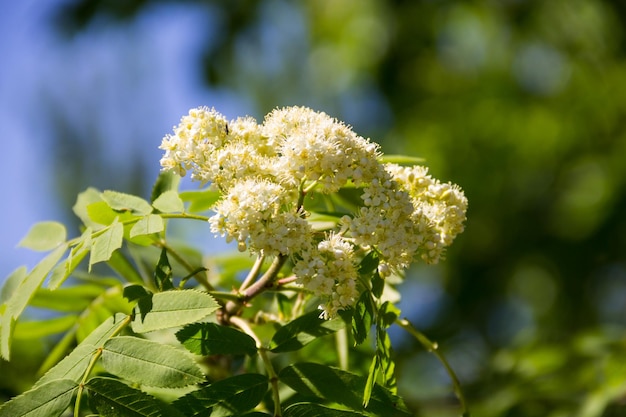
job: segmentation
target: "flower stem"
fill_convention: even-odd
[[[419,331],[406,319],[398,319],[395,323],[415,337],[426,350],[434,354],[443,365],[452,381],[455,394],[459,400],[463,417],[469,417],[470,414],[467,403],[458,378],[448,362],[438,349],[438,344],[432,341]]]

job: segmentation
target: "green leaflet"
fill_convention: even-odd
[[[11,272],[11,273],[6,279],[0,293],[0,305],[4,304],[11,298],[15,291],[23,281],[27,275],[28,270],[26,266],[22,266]]]
[[[122,327],[128,324],[128,316],[121,314],[117,314],[113,317],[110,317],[91,333],[68,355],[46,373],[34,386],[38,386],[47,382],[59,379],[71,379],[77,382],[81,379],[88,365],[90,360],[96,349],[103,346],[105,342],[114,334],[118,333]]]
[[[140,333],[180,326],[194,322],[204,318],[218,309],[220,305],[209,294],[194,290],[182,290],[180,291],[168,291],[151,295],[152,306],[147,312],[142,311],[143,318],[137,314],[132,324],[133,331]]]
[[[84,284],[70,287],[60,288],[53,291],[45,288],[41,288],[37,290],[29,305],[33,307],[37,307],[64,312],[79,312],[87,308],[94,299],[103,293],[106,289],[98,285],[92,284]]]
[[[317,338],[325,335],[333,333],[345,327],[345,323],[342,319],[338,318],[331,320],[324,320],[319,317],[319,312],[313,311],[302,316],[290,322],[278,330],[274,335],[269,346],[272,352],[285,352],[297,350],[312,342]]]
[[[32,389],[9,401],[0,407],[0,417],[53,417],[60,416],[67,408],[70,405],[72,397],[78,388],[78,384],[74,381],[65,379],[61,379],[44,384]]]
[[[66,229],[64,225],[60,223],[52,221],[47,221],[38,223],[32,226],[25,237],[18,243],[18,246],[28,248],[37,251],[48,251],[53,249],[65,242],[67,235]]]
[[[372,389],[370,401],[367,407],[363,407],[362,398],[366,384],[366,378],[336,368],[314,363],[298,363],[284,368],[278,376],[281,381],[297,392],[303,395],[317,397],[346,406],[355,411],[370,413],[378,416],[393,417],[408,417],[412,415],[400,397],[393,394],[387,389],[376,384]]]
[[[8,360],[10,356],[10,340],[13,330],[14,322],[21,314],[35,293],[49,273],[66,251],[67,245],[61,245],[49,254],[42,260],[27,274],[19,285],[13,292],[11,297],[7,302],[6,309],[2,315],[2,320],[0,324],[1,331],[0,356]]]
[[[93,204],[98,202],[102,202],[102,199],[100,191],[94,188],[90,187],[78,195],[76,202],[72,208],[77,217],[79,217],[85,226],[89,227],[94,230],[102,229],[104,226],[100,223],[92,219],[89,214],[88,207]]]
[[[210,417],[222,417],[240,414],[253,408],[260,403],[268,389],[268,378],[264,375],[249,373],[231,377],[214,383],[198,390],[194,391],[175,401],[173,405],[189,417],[209,416],[208,409],[213,408]]]
[[[178,189],[181,177],[172,171],[162,171],[159,175],[153,187],[151,195],[151,201],[153,202],[162,194],[167,191],[172,190],[176,191]]]
[[[101,358],[102,364],[108,372],[135,383],[151,386],[171,388],[183,387],[204,381],[202,372],[196,363],[186,352],[171,346],[135,337],[125,336],[119,336],[105,342]]]
[[[215,323],[193,323],[176,332],[177,339],[192,353],[205,356],[208,355],[223,354],[240,355],[246,354],[252,356],[257,352],[255,341],[251,337],[244,333],[233,328],[219,325]]]
[[[124,229],[122,224],[116,219],[103,233],[98,236],[93,238],[93,242],[89,262],[89,270],[95,263],[107,261],[111,258],[112,253],[122,246]]]
[[[117,380],[109,378],[97,377],[87,381],[86,388],[90,398],[90,402],[95,410],[103,417],[184,417],[175,407],[170,406],[151,396],[141,391],[132,388]]]
[[[362,343],[366,340],[371,328],[374,318],[375,307],[369,291],[365,290],[361,295],[354,308],[354,312],[352,318],[352,331],[356,344],[358,345]]]
[[[48,284],[48,288],[55,291],[69,276],[76,268],[89,252],[92,244],[91,236],[93,232],[91,228],[87,227],[77,242],[70,250],[68,257],[56,266],[52,272]]]
[[[283,414],[283,417],[357,417],[364,416],[364,414],[358,413],[351,411],[333,409],[319,404],[311,403],[296,403],[286,408]]]
[[[154,208],[163,213],[175,213],[184,212],[184,205],[183,201],[176,190],[169,190],[161,194],[152,204]]]
[[[133,238],[137,236],[149,235],[150,234],[163,232],[164,228],[164,222],[161,216],[154,214],[150,214],[141,218],[130,230],[130,237]]]
[[[194,213],[200,212],[208,210],[218,201],[221,196],[221,192],[208,189],[204,190],[196,191],[185,191],[180,193],[180,197],[183,201],[191,203],[190,204],[187,211]]]
[[[105,190],[101,195],[103,200],[115,211],[128,211],[141,216],[146,215],[152,212],[152,207],[150,203],[140,197],[115,191]]]

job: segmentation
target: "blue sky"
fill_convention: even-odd
[[[97,178],[97,184],[84,183],[84,188],[91,185],[105,188],[124,183],[124,175],[132,175],[134,165],[141,161],[150,182],[158,174],[160,153],[158,149],[161,139],[189,108],[204,105],[214,106],[228,117],[236,117],[246,106],[228,91],[210,91],[202,84],[196,59],[202,38],[196,35],[198,29],[209,30],[212,17],[205,9],[159,5],[149,8],[131,24],[115,27],[99,22],[87,31],[69,39],[58,36],[50,26],[50,12],[60,1],[23,0],[18,2],[1,2],[0,7],[0,52],[3,63],[0,67],[0,132],[4,149],[4,162],[1,166],[4,190],[0,213],[2,228],[0,235],[0,281],[21,264],[32,266],[43,255],[15,246],[33,223],[46,220],[65,221],[72,216],[71,208],[58,202],[55,196],[55,170],[63,166],[63,161],[52,161],[55,142],[52,132],[51,111],[70,125],[91,152],[91,157],[112,165],[112,172],[93,173],[94,177],[86,176],[85,181]],[[95,141],[94,137],[107,138],[104,145]],[[81,154],[67,154],[66,158],[82,158]],[[70,236],[75,236],[79,231],[69,230]]]

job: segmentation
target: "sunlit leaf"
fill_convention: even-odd
[[[92,229],[87,227],[76,244],[71,248],[68,257],[54,268],[50,277],[47,287],[52,290],[57,289],[72,273],[89,252],[91,248],[92,241],[91,240]]]
[[[79,386],[75,381],[63,379],[49,382],[24,393],[17,397],[7,402],[0,407],[0,417],[53,417],[60,416],[67,409],[71,402],[72,397]]]
[[[363,406],[366,407],[368,406],[371,397],[372,391],[375,385],[376,381],[380,368],[380,360],[378,355],[375,355],[372,361],[369,369],[364,391],[363,394]]]
[[[132,195],[109,190],[105,190],[102,194],[102,198],[110,207],[116,211],[130,211],[134,214],[142,216],[152,212],[152,208],[151,204],[142,198]]]
[[[93,243],[89,263],[89,267],[99,262],[108,261],[111,257],[112,253],[122,246],[123,236],[123,225],[116,220],[103,233],[98,236],[93,238]]]
[[[87,391],[89,395],[90,402],[100,416],[107,417],[184,417],[175,407],[170,406],[151,396],[141,391],[132,388],[117,380],[109,378],[97,377],[89,380],[86,385]]]
[[[319,404],[311,403],[297,403],[291,405],[286,408],[283,414],[283,417],[362,417],[364,414],[346,410],[340,410],[327,407]]]
[[[65,241],[67,237],[67,232],[65,226],[60,223],[52,221],[47,221],[38,223],[32,226],[25,236],[18,244],[18,246],[28,248],[37,251],[48,251],[54,249]]]
[[[132,324],[133,332],[142,333],[162,329],[181,326],[187,324],[197,321],[216,311],[220,306],[209,294],[194,290],[183,290],[181,291],[170,291],[154,294],[152,297],[152,308],[144,318],[137,316]]]
[[[90,360],[96,349],[102,347],[106,341],[114,334],[120,331],[120,328],[128,324],[127,317],[122,314],[117,314],[113,317],[110,317],[91,333],[67,356],[49,370],[35,385],[40,385],[47,382],[58,379],[72,379],[78,382],[86,370]]]
[[[152,204],[154,208],[163,213],[173,213],[184,212],[184,203],[177,191],[173,190],[169,190],[161,194]]]
[[[367,378],[335,368],[315,363],[299,363],[285,367],[279,374],[279,380],[297,392],[303,395],[317,397],[344,405],[356,411],[366,411],[377,415],[389,417],[406,417],[414,415],[406,407],[402,399],[381,386],[377,384],[373,387],[371,396],[368,406],[364,408],[362,404],[362,400]]]
[[[425,160],[424,158],[410,156],[404,155],[394,155],[384,154],[379,159],[381,163],[392,163],[400,165],[405,165],[410,166],[424,164]]]
[[[5,303],[11,298],[15,291],[27,276],[28,271],[26,266],[21,266],[10,273],[10,274],[6,279],[0,293],[0,305]]]
[[[202,372],[194,360],[183,351],[171,346],[135,337],[119,336],[105,342],[101,360],[104,367],[108,372],[135,383],[158,387],[167,387],[171,388],[182,387],[201,382],[205,379]]]
[[[277,331],[270,342],[270,348],[272,352],[285,352],[297,350],[310,343],[319,337],[333,333],[345,327],[345,322],[339,318],[328,320],[320,319],[318,311],[313,311],[302,316],[285,325]]]
[[[15,320],[19,317],[43,282],[52,269],[63,255],[67,249],[66,245],[61,245],[49,254],[42,260],[25,276],[20,284],[13,292],[12,296],[7,302],[6,309],[2,315],[2,320],[0,324],[2,341],[0,344],[0,356],[8,360],[10,356],[10,340]]]
[[[215,323],[193,323],[180,330],[175,334],[177,338],[187,349],[193,353],[204,356],[209,355],[222,354],[241,355],[243,354],[254,355],[257,351],[254,339],[244,333],[233,328],[219,325]]]
[[[73,207],[73,211],[80,219],[84,225],[94,230],[98,230],[103,228],[103,225],[91,219],[88,212],[88,207],[93,204],[98,202],[102,202],[101,191],[91,187],[78,195],[77,200]]]
[[[188,394],[174,402],[173,405],[189,417],[197,417],[209,415],[208,410],[212,408],[211,417],[223,417],[237,415],[253,408],[260,403],[268,389],[268,378],[263,375],[251,373],[238,375],[219,381]]]
[[[208,189],[204,190],[196,191],[184,191],[179,194],[180,198],[185,202],[189,202],[190,204],[187,211],[195,213],[204,211],[208,210],[218,201],[221,196],[221,192]]]
[[[154,214],[150,214],[140,219],[130,230],[130,237],[133,238],[139,236],[162,232],[164,229],[164,222],[161,216]]]
[[[159,175],[153,187],[151,195],[151,201],[153,202],[162,194],[168,191],[172,190],[176,191],[178,189],[181,177],[173,171],[162,171]]]

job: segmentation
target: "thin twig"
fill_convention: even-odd
[[[468,405],[461,387],[461,384],[456,374],[444,356],[438,349],[438,344],[432,341],[419,331],[406,319],[398,319],[395,323],[412,335],[423,345],[425,349],[434,354],[443,365],[452,381],[455,394],[459,400],[462,411],[462,417],[470,417]]]

